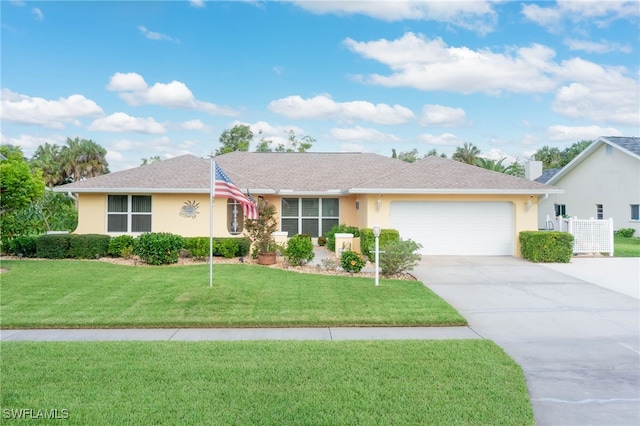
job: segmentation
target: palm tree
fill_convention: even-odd
[[[107,150],[90,140],[76,138],[75,139],[67,138],[66,145],[61,148],[61,164],[64,175],[66,181],[78,181],[107,173],[109,173],[108,164],[106,158]]]
[[[474,145],[470,143],[464,143],[463,147],[458,147],[452,156],[452,159],[461,162],[468,164],[475,165],[477,157],[482,151]]]
[[[51,188],[52,187],[63,183],[63,174],[60,167],[61,159],[60,149],[59,145],[46,143],[44,145],[40,145],[36,150],[30,161],[32,167],[42,169],[45,185]]]

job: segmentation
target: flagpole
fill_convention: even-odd
[[[215,161],[213,152],[211,152],[210,157],[210,224],[209,247],[209,286],[212,287],[213,281],[213,213],[215,190]]]

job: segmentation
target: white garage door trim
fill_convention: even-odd
[[[393,201],[390,205],[390,228],[397,229],[402,239],[410,239],[422,244],[421,254],[426,255],[514,255],[514,221],[513,204],[509,202],[446,202],[424,201]]]

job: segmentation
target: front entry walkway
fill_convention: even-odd
[[[480,335],[497,343],[523,368],[538,425],[640,425],[640,307],[637,299],[540,265],[511,257],[464,257],[426,256],[412,274],[453,306],[468,320],[470,327]],[[615,280],[617,274],[635,274],[635,269],[632,263],[630,270],[609,271],[610,279]]]

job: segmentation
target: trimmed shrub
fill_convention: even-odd
[[[188,250],[191,255],[197,259],[203,259],[209,256],[209,237],[189,237],[185,239],[185,246],[184,248]]]
[[[615,235],[620,237],[629,238],[633,237],[634,233],[635,233],[635,229],[631,228],[622,228],[620,229],[615,231],[614,234]]]
[[[382,275],[386,276],[390,276],[404,272],[413,270],[420,260],[422,256],[417,252],[422,246],[422,245],[409,239],[405,240],[400,239],[399,241],[387,243],[381,251],[379,260]]]
[[[319,236],[317,240],[317,242],[319,246],[323,246],[327,245],[327,239],[323,236]]]
[[[359,255],[353,251],[345,251],[342,252],[340,264],[343,270],[349,272],[354,273],[360,272],[365,265],[366,265],[366,261]]]
[[[284,251],[284,255],[289,265],[298,266],[306,264],[314,258],[313,243],[310,236],[298,234],[291,237],[288,241],[286,249]]]
[[[72,234],[70,240],[69,253],[69,257],[81,259],[93,259],[104,256],[108,251],[110,241],[111,237],[107,235],[91,234],[79,234],[81,235]]]
[[[344,224],[340,224],[338,225],[334,225],[331,230],[326,233],[327,244],[327,248],[331,251],[335,251],[335,233],[351,233],[355,237],[360,237],[360,231],[357,227],[353,226],[349,226]]]
[[[232,238],[214,238],[212,246],[214,256],[223,256],[227,258],[240,257],[246,256],[249,252],[250,248],[250,244],[247,238],[230,237]],[[189,237],[185,239],[185,247],[193,257],[200,259],[208,258],[209,254],[209,237]]]
[[[36,257],[37,253],[36,242],[38,238],[37,236],[33,236],[23,235],[24,236],[19,236],[9,240],[8,245],[8,253],[13,255],[20,256],[21,255],[25,257],[32,258]]]
[[[146,233],[141,235],[134,240],[134,254],[138,255],[146,263],[152,265],[157,265],[177,263],[180,250],[184,248],[185,242],[184,238],[178,235],[167,233]]]
[[[46,234],[40,236],[36,241],[36,249],[37,257],[42,258],[57,259],[61,259],[69,257],[69,252],[71,236],[70,234]]]
[[[519,235],[522,257],[533,262],[550,263],[569,263],[573,252],[573,248],[574,236],[566,232],[552,231],[522,231]]]
[[[375,252],[375,237],[371,228],[364,228],[360,230],[361,242],[361,248],[362,254],[366,256],[370,261],[374,262]],[[399,231],[392,229],[381,229],[381,233],[379,239],[379,246],[381,247],[393,243],[397,243],[400,239]]]
[[[134,237],[127,235],[121,235],[111,238],[108,248],[108,254],[113,257],[128,257],[132,254],[134,242]]]
[[[214,251],[217,255],[221,255],[225,258],[231,258],[235,257],[238,250],[237,244],[234,239],[228,238],[221,238],[214,241]]]

